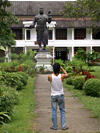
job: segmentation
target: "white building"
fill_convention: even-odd
[[[100,33],[97,33],[96,37],[95,35],[95,40],[92,34],[91,25],[90,20],[84,21],[82,20],[74,21],[74,27],[73,25],[69,25],[70,20],[68,19],[63,19],[63,17],[58,12],[62,10],[62,6],[67,3],[66,2],[66,1],[42,1],[12,1],[12,7],[8,9],[12,12],[12,13],[16,15],[21,22],[20,21],[19,25],[12,25],[12,30],[15,32],[16,36],[16,47],[17,47],[15,51],[18,54],[23,51],[26,52],[30,49],[38,51],[39,47],[36,41],[37,40],[35,28],[33,29],[24,28],[27,26],[28,27],[32,22],[34,18],[34,16],[38,14],[39,12],[39,8],[43,7],[42,8],[44,9],[44,13],[47,14],[49,10],[51,11],[52,15],[52,22],[49,24],[47,24],[49,28],[49,37],[48,46],[52,46],[53,48],[53,58],[58,59],[60,58],[64,60],[68,59],[71,61],[79,47],[80,47],[87,51],[90,50],[94,49],[96,51],[100,52]],[[89,34],[90,29],[91,31]]]

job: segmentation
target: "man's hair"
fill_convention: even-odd
[[[56,75],[58,73],[59,75],[60,69],[60,64],[58,63],[54,63],[53,67],[53,71]]]

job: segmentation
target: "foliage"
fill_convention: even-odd
[[[63,61],[64,60],[59,59],[57,59],[56,58],[55,63],[59,63],[61,67],[62,65],[63,69],[65,65]]]
[[[34,58],[36,53],[37,53],[35,49],[35,51],[31,51],[33,50],[31,49],[27,51],[27,53],[22,52],[20,55],[21,59],[21,62],[23,62],[27,60],[31,60],[35,61],[35,59]]]
[[[94,51],[95,50],[90,50],[86,52],[87,60],[87,61],[91,61],[92,62],[96,60],[98,59],[96,58],[98,58],[100,54],[99,53]]]
[[[11,69],[11,64],[10,64],[7,62],[2,62],[1,64],[0,62],[0,67],[2,71],[7,71],[10,67]]]
[[[21,64],[21,65],[24,69],[24,71],[27,71],[29,65],[24,63]]]
[[[39,66],[39,70],[44,70],[44,64],[43,66]]]
[[[16,72],[21,75],[27,79],[28,79],[28,77],[26,73],[21,71],[20,72]]]
[[[19,55],[15,53],[10,54],[8,55],[9,57],[9,59],[14,60],[18,59],[19,57]]]
[[[35,120],[35,119],[37,116],[34,111],[35,107],[36,107],[36,103],[34,99],[35,95],[34,97],[34,91],[35,87],[34,86],[36,77],[32,78],[29,75],[28,82],[28,83],[26,87],[25,87],[26,89],[21,90],[21,96],[20,94],[19,104],[17,106],[15,105],[13,117],[12,121],[10,122],[8,127],[4,126],[0,129],[5,130],[9,131],[7,132],[10,133],[32,133],[35,132],[33,133],[37,132],[35,131],[38,130],[37,126],[36,126],[37,124]],[[34,122],[34,126],[33,124]]]
[[[73,23],[71,24],[74,25],[74,21],[80,19],[84,21],[84,23],[86,19],[87,21],[87,18],[91,18],[91,22],[92,28],[95,28],[95,30],[97,26],[97,22],[100,21],[100,14],[99,16],[100,12],[100,3],[96,0],[78,0],[74,2],[70,2],[70,1],[66,3],[63,7],[62,11],[60,12],[61,16],[62,14],[64,18],[70,18],[70,21],[71,19]]]
[[[23,75],[20,73],[15,72],[17,73],[12,72],[14,73],[2,72],[1,73],[1,78],[0,76],[1,80],[2,81],[8,86],[10,86],[16,88],[18,90],[19,90],[23,89],[23,85],[24,87],[27,83],[27,78]]]
[[[80,48],[79,49],[76,54],[75,57],[76,59],[80,59],[86,61],[86,51],[84,49]]]
[[[76,77],[74,76],[70,76],[72,77],[68,77],[66,80],[66,84],[73,85],[73,79]]]
[[[66,88],[67,89],[72,92],[74,97],[75,97],[75,96],[79,98],[82,103],[83,103],[86,108],[92,111],[92,114],[91,118],[100,118],[100,106],[97,105],[100,105],[100,97],[93,97],[85,95],[83,90],[79,90],[73,89],[75,88],[71,85],[66,84],[66,81],[64,81],[64,85]]]
[[[18,60],[14,60],[10,61],[8,64],[8,62],[4,62],[0,63],[0,66],[2,71],[11,72],[16,72],[17,71],[16,66],[20,64],[20,61]]]
[[[14,15],[10,12],[6,10],[7,8],[11,7],[11,5],[10,1],[6,0],[0,0],[0,45],[6,47],[6,46],[11,48],[11,47],[16,45],[16,43],[14,39],[14,34],[12,33],[11,26],[13,23],[16,24],[18,24],[19,20],[18,22],[17,16],[16,18],[15,15]]]
[[[25,86],[27,85],[27,81],[28,77],[24,72],[20,71],[18,74],[19,77],[21,82],[22,82],[24,87]]]
[[[6,113],[8,112],[0,112],[0,129],[4,124],[5,126],[4,120],[5,118],[9,120],[11,120],[10,116]]]
[[[68,66],[70,67],[66,67],[65,69],[67,73],[69,73],[73,71],[72,67]]]
[[[0,85],[0,90],[2,91],[2,95],[0,97],[0,112],[8,112],[8,115],[11,116],[12,116],[14,104],[15,105],[16,103],[17,105],[19,100],[18,96],[18,92],[16,91],[17,90],[9,86],[7,86],[3,84]],[[5,120],[6,122],[6,119]]]
[[[92,75],[91,74],[89,69],[87,72],[84,72],[84,76],[85,74],[86,76],[84,81],[86,82],[88,79],[93,78],[98,78],[96,76]]]
[[[53,49],[50,45],[49,48],[47,45],[46,47],[50,53],[53,53]]]
[[[20,71],[24,72],[24,68],[20,65],[17,69],[19,71]]]
[[[78,60],[75,58],[74,57],[71,63],[71,65],[75,67],[75,68],[78,67],[79,67],[80,71],[81,70],[83,65],[86,65],[85,62],[80,59]]]
[[[88,64],[89,66],[91,62],[93,64],[94,61],[99,61],[100,55],[100,53],[99,52],[95,52],[94,50],[85,51],[81,48],[80,47],[75,56],[75,60],[76,59],[80,60],[78,59],[85,61],[86,62],[87,60]]]
[[[37,74],[38,70],[35,66],[34,68],[29,69],[27,73],[29,76],[33,77]]]
[[[11,65],[12,69],[13,68],[20,64],[20,61],[18,60],[13,60],[8,63]]]
[[[82,90],[82,89],[84,82],[84,76],[77,76],[79,77],[76,76],[73,80],[73,84],[75,89]]]
[[[0,62],[4,62],[5,60],[5,55],[4,57],[0,57]]]
[[[92,79],[94,78],[87,80],[84,85],[83,88],[84,91],[86,95],[88,95],[96,97],[100,96],[100,79]]]

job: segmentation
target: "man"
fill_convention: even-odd
[[[30,25],[30,28],[33,28],[35,25],[37,21],[36,31],[37,33],[37,42],[39,46],[40,50],[42,50],[41,43],[42,41],[44,45],[43,51],[44,50],[46,50],[46,45],[48,45],[48,29],[46,25],[46,22],[50,23],[51,21],[51,13],[49,10],[48,15],[48,16],[42,13],[45,13],[43,12],[43,8],[40,8],[40,9],[39,13],[41,14],[36,15],[33,21],[32,25]]]
[[[52,129],[57,130],[57,105],[58,103],[59,107],[61,115],[61,126],[63,130],[66,130],[70,128],[66,127],[66,119],[65,106],[64,97],[63,84],[64,78],[67,78],[68,76],[67,72],[61,67],[59,63],[55,63],[53,66],[53,74],[48,76],[48,81],[50,81],[51,85],[51,103],[52,115],[52,119],[51,117],[53,124],[53,126],[49,128]],[[61,69],[64,74],[59,74],[60,70]]]

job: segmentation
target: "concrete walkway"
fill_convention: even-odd
[[[61,129],[60,120],[60,112],[58,107],[58,111],[57,113],[58,117],[58,130],[54,130],[50,129],[50,126],[52,126],[51,115],[51,108],[50,87],[50,83],[48,81],[48,75],[42,75],[38,74],[36,78],[35,87],[36,88],[34,94],[35,92],[35,100],[37,104],[37,109],[36,107],[35,111],[38,116],[38,118],[36,120],[39,126],[39,133],[61,133],[65,132],[76,133],[100,133],[100,119],[92,118],[91,117],[92,115],[90,111],[84,108],[84,106],[78,98],[73,96],[73,93],[72,93],[65,88],[64,87],[65,102],[67,122],[67,126],[69,127],[69,130],[64,131]],[[98,106],[100,106],[99,104]]]

